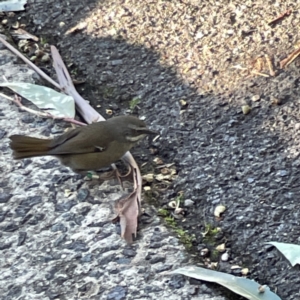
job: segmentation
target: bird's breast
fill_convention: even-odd
[[[71,168],[76,172],[96,170],[109,166],[113,163],[120,159],[126,152],[130,150],[134,143],[122,143],[112,142],[105,150],[101,152],[97,152],[78,154],[58,155],[59,160],[60,158],[61,163]]]

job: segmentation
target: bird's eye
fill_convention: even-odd
[[[124,134],[126,137],[134,135],[134,131],[133,133],[134,130],[130,129],[126,129],[124,132]]]

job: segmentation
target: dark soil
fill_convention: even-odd
[[[132,151],[140,164],[158,157],[166,164],[174,162],[179,176],[156,200],[157,207],[164,207],[182,191],[185,199],[194,200],[194,206],[185,209],[185,218],[178,221],[178,225],[185,229],[190,236],[194,235],[193,252],[199,259],[202,248],[209,248],[213,254],[215,246],[225,242],[230,260],[218,263],[217,270],[240,275],[240,270],[231,270],[233,264],[250,270],[247,277],[267,285],[284,300],[300,299],[300,280],[298,267],[292,268],[289,262],[274,248],[264,244],[269,241],[274,241],[300,244],[300,221],[299,130],[300,126],[299,105],[299,72],[300,60],[296,60],[284,69],[279,69],[279,62],[293,52],[299,38],[299,1],[244,1],[242,5],[237,1],[121,1],[76,1],[30,0],[26,11],[9,18],[9,23],[18,18],[20,23],[26,25],[26,30],[42,39],[46,50],[45,42],[56,45],[74,78],[87,80],[85,84],[78,87],[79,92],[107,117],[106,110],[110,109],[115,114],[136,113],[155,129],[160,131],[161,137],[150,146],[158,152],[154,156],[144,147],[139,147]],[[272,59],[277,75],[267,77],[252,74],[251,70],[257,70],[258,57],[264,59],[266,54]],[[222,229],[218,235],[209,240],[202,236],[208,226]],[[293,9],[293,13],[271,26],[266,23],[288,9]],[[225,205],[226,211],[219,220],[214,215],[214,209],[219,204]],[[241,106],[247,104],[253,108],[248,115],[243,115]],[[83,29],[67,34],[65,33],[81,22]],[[138,106],[131,110],[130,103],[135,98],[140,98]],[[264,74],[270,74],[266,63],[258,71]],[[225,299],[241,299],[231,294]],[[209,265],[211,260],[205,258],[205,263]]]

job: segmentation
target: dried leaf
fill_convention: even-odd
[[[136,237],[138,224],[138,218],[140,210],[140,208],[137,194],[137,190],[135,189],[129,196],[122,198],[118,200],[115,206],[115,209],[120,221],[121,231],[121,237],[125,239],[128,243],[132,243],[133,241],[133,236]]]
[[[25,30],[21,28],[18,29],[12,32],[12,35],[17,38],[19,39],[23,39],[27,40],[30,39],[37,42],[39,41],[39,38],[34,35],[33,35],[29,33]]]
[[[140,204],[141,182],[142,179],[137,166],[134,160],[132,160],[130,155],[125,154],[125,155],[122,159],[130,165],[129,172],[122,178],[126,178],[127,175],[131,174],[134,182],[134,188],[133,192],[126,197],[124,197],[118,200],[115,205],[115,209],[118,216],[116,217],[119,219],[121,228],[121,237],[125,239],[129,243],[133,243],[133,237],[136,237],[137,233],[138,223],[138,217],[140,214],[140,210],[141,202]]]

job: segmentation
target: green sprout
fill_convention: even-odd
[[[139,103],[141,99],[137,97],[134,98],[130,101],[129,106],[131,110],[135,110],[134,109]]]

